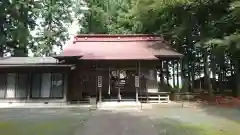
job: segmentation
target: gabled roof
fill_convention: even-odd
[[[79,59],[92,60],[146,60],[157,59],[157,57],[181,57],[182,54],[175,52],[168,44],[165,40],[158,35],[112,35],[92,34],[94,35],[88,34],[90,35],[81,35],[75,36],[74,41],[66,46],[60,56],[83,56]]]

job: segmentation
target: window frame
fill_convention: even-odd
[[[0,73],[2,75],[4,75],[4,84],[3,82],[4,88],[4,96],[2,97],[0,97],[0,99],[6,99],[7,89],[7,74],[9,73]]]
[[[50,94],[50,98],[53,99],[63,99],[64,98],[64,94],[65,80],[65,73],[53,72],[49,74],[51,74],[51,81]],[[63,96],[59,97],[53,97],[52,95],[53,81],[53,74],[60,74],[61,76],[62,83],[61,88],[61,95]]]
[[[27,87],[25,93],[26,91],[26,97],[17,97],[16,95],[16,91],[18,91],[19,79],[19,74],[26,74],[27,75],[27,79],[28,83],[29,81],[30,74],[28,73],[23,73],[25,72],[21,73],[17,72],[14,74],[16,74],[15,79],[15,88],[14,97],[15,95],[14,99],[27,99],[28,97],[29,89],[30,85],[31,84],[27,83],[26,84]]]
[[[29,95],[30,99],[64,99],[65,83],[65,73],[63,72],[35,72],[31,74],[31,83]],[[62,82],[61,91],[61,95],[63,96],[59,97],[54,97],[52,96],[53,80],[53,74],[59,74],[63,77],[61,77],[63,84]],[[51,81],[50,84],[50,93],[49,97],[43,97],[41,96],[42,88],[41,83],[42,85],[42,78],[44,73],[49,73],[50,75],[51,76],[49,81]],[[39,92],[38,97],[33,97],[32,94],[33,88],[32,90],[33,86],[33,81],[32,79],[34,74],[40,74],[40,88]]]

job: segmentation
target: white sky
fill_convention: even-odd
[[[72,24],[69,26],[68,30],[70,38],[70,40],[65,43],[65,44],[64,46],[63,44],[63,49],[67,43],[68,44],[70,42],[72,42],[73,38],[77,33],[79,29],[77,22],[77,20],[74,20]],[[60,48],[56,47],[53,47],[53,51],[57,53],[58,55],[61,51]]]

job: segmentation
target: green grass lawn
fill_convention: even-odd
[[[76,115],[69,113],[69,116],[66,112],[66,114],[55,115],[51,114],[52,115],[46,114],[39,114],[39,116],[33,117],[35,116],[31,117],[28,118],[27,116],[23,117],[17,117],[13,119],[5,120],[1,120],[0,123],[0,135],[71,135],[77,128],[81,128],[81,126],[88,116],[87,113]]]

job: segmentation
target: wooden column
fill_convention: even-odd
[[[63,87],[64,91],[63,89],[63,100],[66,101],[67,101],[67,98],[68,86],[69,74],[68,76],[69,71],[68,74],[66,71],[63,76],[63,82],[64,80],[63,85],[64,89]]]
[[[98,68],[98,64],[96,61],[95,65],[96,71],[95,69],[96,73],[95,72],[96,76],[96,83],[97,81],[96,86],[96,93],[98,93],[98,98],[100,99],[97,101],[101,103],[102,101],[102,85],[103,84],[99,85],[99,77],[100,75],[97,70]],[[102,79],[102,78],[101,77],[101,79]]]
[[[99,101],[101,104],[102,100],[102,88],[100,86],[99,91]]]
[[[136,102],[140,101],[137,99],[139,99],[139,95],[138,97],[140,90],[141,92],[140,87],[136,87]],[[139,86],[140,84],[140,61],[138,61],[137,66],[138,75],[139,79]]]

